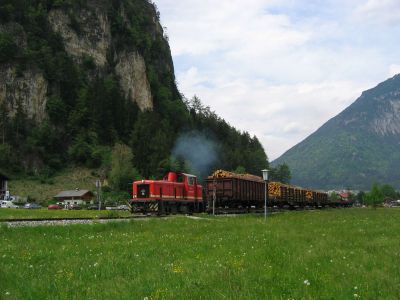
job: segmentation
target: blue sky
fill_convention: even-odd
[[[161,21],[169,37],[179,89],[188,99],[196,95],[233,126],[256,135],[262,143],[270,159],[274,159],[306,137],[353,102],[363,91],[400,72],[400,0],[338,0],[334,1],[276,0],[205,0],[201,1],[187,0],[155,0],[161,15]]]

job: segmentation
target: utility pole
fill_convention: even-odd
[[[215,215],[215,210],[216,194],[216,188],[217,184],[215,179],[214,178],[213,185],[213,215]]]
[[[101,190],[101,182],[98,178],[98,180],[96,180],[97,196],[98,206],[98,210],[101,210],[101,194],[100,196]]]
[[[268,174],[269,170],[265,169],[263,170],[262,171],[263,177],[265,188],[265,194],[264,201],[265,199],[264,208],[264,215],[265,221],[267,218],[267,208],[268,194]]]

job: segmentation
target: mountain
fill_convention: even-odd
[[[273,164],[287,163],[292,171],[292,183],[308,187],[328,189],[336,188],[369,189],[372,183],[388,183],[400,189],[400,74],[381,83],[376,87],[366,91],[351,105],[338,115],[327,122],[314,133],[275,160]]]
[[[208,167],[234,169],[240,165],[251,171],[260,169],[260,164],[266,164],[267,157],[257,138],[235,129],[202,104],[197,98],[192,101],[186,101],[177,88],[173,63],[167,37],[160,23],[160,14],[155,4],[147,0],[1,0],[0,5],[0,169],[15,176],[50,176],[68,166],[81,165],[93,168],[109,168],[111,148],[117,143],[124,143],[130,147],[134,155],[133,164],[144,177],[158,176],[171,166],[176,141],[183,135],[189,134],[204,137],[215,144],[213,148],[217,153],[224,153]]]

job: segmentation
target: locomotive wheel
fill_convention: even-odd
[[[170,214],[170,204],[167,200],[164,204],[165,214],[168,215]]]
[[[157,215],[162,216],[160,215],[165,215],[165,207],[164,203],[165,205],[164,201],[160,200],[158,202],[157,200],[158,206]]]
[[[188,204],[188,213],[189,215],[193,215],[194,209],[195,207],[193,203],[189,203],[191,204]]]
[[[176,203],[172,203],[169,207],[170,209],[170,213],[174,215],[177,214],[178,210],[177,208],[177,204]]]
[[[186,204],[182,204],[179,206],[179,210],[177,210],[181,213],[185,213],[184,214],[188,213],[188,205]]]

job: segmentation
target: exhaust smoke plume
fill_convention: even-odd
[[[211,169],[217,160],[217,156],[216,143],[211,139],[199,132],[189,132],[191,133],[186,133],[180,136],[177,140],[174,148],[172,154],[175,158],[179,158],[183,159],[190,164],[193,173],[198,173],[195,175],[202,176],[206,176],[211,170]]]

